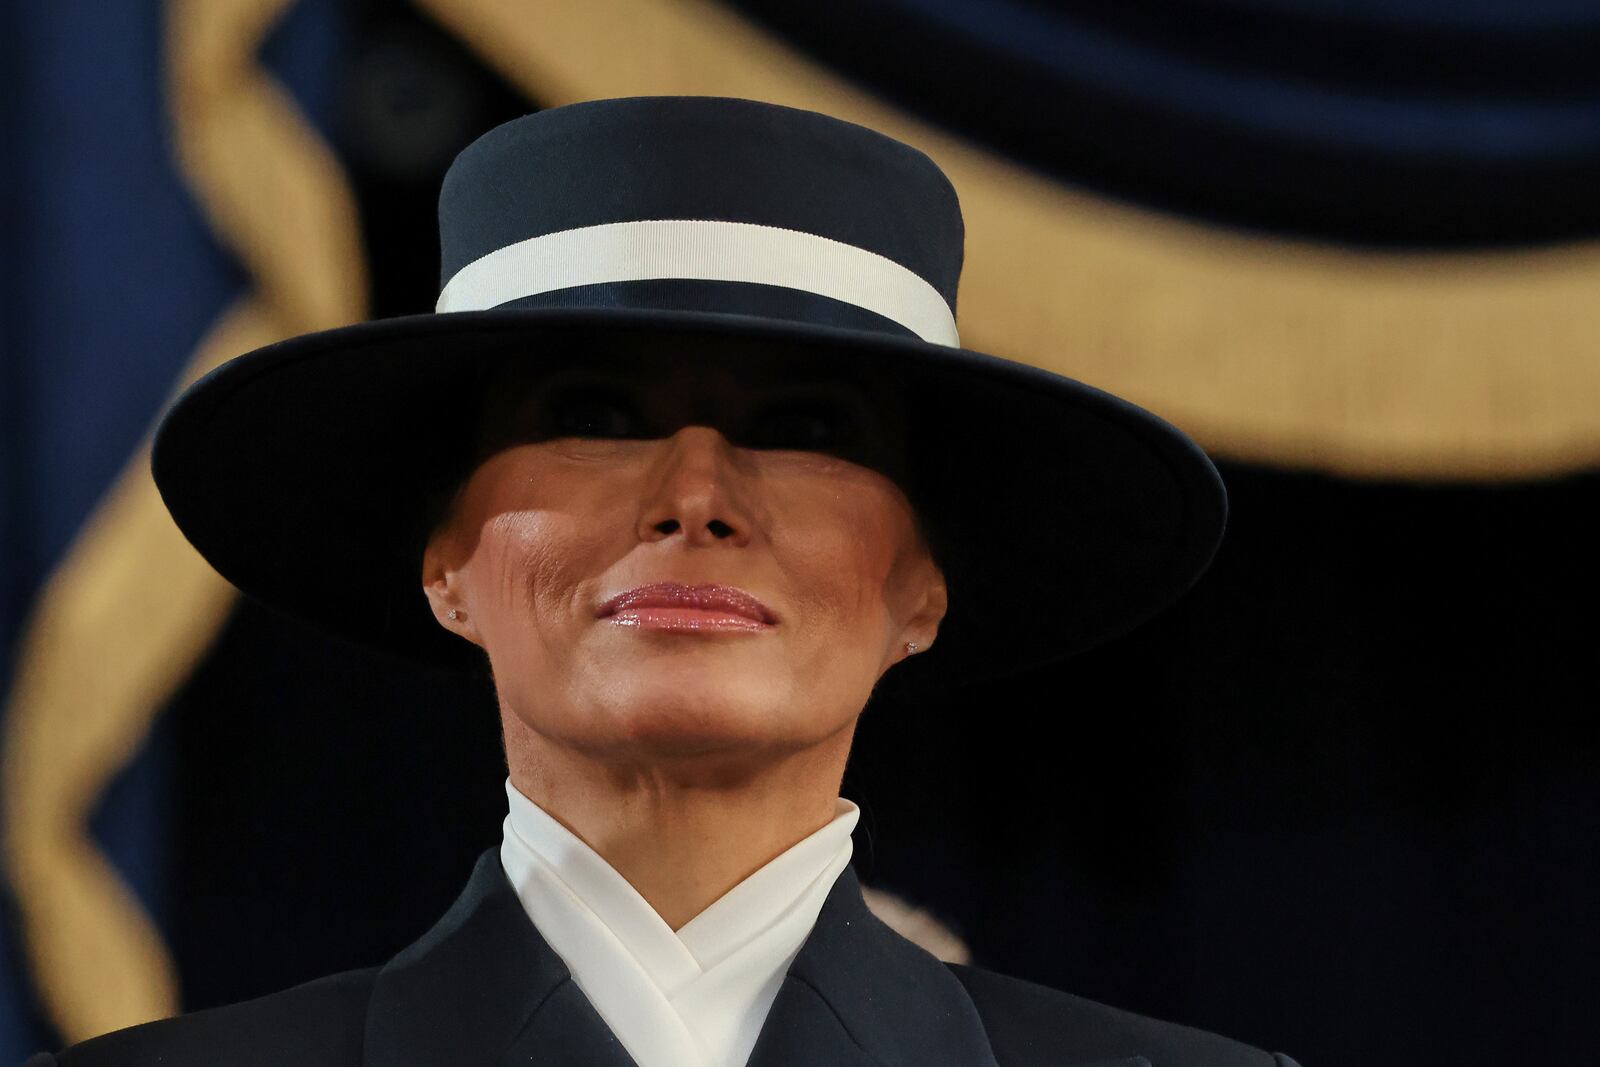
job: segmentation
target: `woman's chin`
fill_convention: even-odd
[[[747,671],[659,669],[648,664],[636,663],[609,678],[605,702],[611,707],[608,716],[631,741],[659,749],[708,750],[769,745],[786,739],[797,724],[785,721],[796,709],[792,696],[763,676],[754,676]]]

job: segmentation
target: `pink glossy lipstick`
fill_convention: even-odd
[[[628,590],[609,599],[597,611],[597,617],[617,624],[670,632],[745,632],[768,630],[777,623],[777,617],[756,598],[735,587],[714,584],[690,585],[673,582],[654,582]]]

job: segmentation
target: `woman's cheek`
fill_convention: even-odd
[[[524,511],[498,515],[492,525],[494,552],[493,580],[495,587],[493,594],[497,609],[508,616],[513,629],[524,631],[530,626],[543,627],[563,603],[570,602],[573,565],[578,562],[561,536],[560,523],[552,521],[548,513]]]
[[[820,572],[817,598],[819,605],[818,617],[826,621],[825,640],[835,652],[865,650],[879,642],[887,612],[885,600],[887,566],[876,551],[867,551],[868,546],[857,540],[844,546],[848,550],[834,557],[830,565]]]

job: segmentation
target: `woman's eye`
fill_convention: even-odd
[[[630,403],[620,396],[586,391],[557,397],[551,408],[551,425],[556,436],[603,438],[623,438],[644,436],[643,421]]]
[[[838,448],[848,442],[852,426],[848,412],[830,402],[801,403],[770,407],[757,418],[749,436],[751,445],[758,448],[824,451]]]

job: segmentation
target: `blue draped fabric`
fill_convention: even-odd
[[[0,694],[11,686],[17,641],[43,584],[134,452],[201,337],[247,281],[233,257],[218,245],[181,179],[172,153],[163,68],[165,6],[156,2],[106,4],[82,0],[35,0],[5,5],[0,33],[5,124],[4,254],[0,269],[0,571]],[[166,918],[165,873],[171,842],[168,796],[171,739],[160,727],[102,799],[91,826],[96,839],[159,924]],[[302,3],[281,25],[266,55],[293,91],[318,114],[331,110],[328,53],[335,41],[332,3]],[[0,1060],[10,1063],[54,1042],[30,984],[8,881],[4,924],[0,922]]]
[[[1566,239],[1600,231],[1600,207],[1592,195],[1600,165],[1600,7],[1574,2],[1404,0],[1389,4],[1299,0],[1135,0],[1112,5],[1073,0],[823,0],[799,6],[765,0],[738,0],[735,5],[842,72],[930,119],[1071,182],[1100,193],[1226,225],[1379,246],[1490,246]]]

